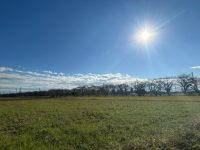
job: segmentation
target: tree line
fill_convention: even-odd
[[[157,96],[184,95],[200,95],[200,79],[199,77],[195,77],[192,75],[188,75],[184,74],[177,77],[169,78],[164,78],[149,80],[138,80],[134,82],[130,83],[116,84],[107,84],[99,86],[84,86],[71,89],[54,89],[46,91],[21,92],[6,94],[1,94],[0,96],[8,97],[27,96],[45,96],[50,97],[71,96],[146,96]]]

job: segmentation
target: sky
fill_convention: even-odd
[[[113,75],[118,78],[129,76],[131,80],[137,78],[153,78],[176,75],[184,73],[189,73],[193,72],[198,75],[200,74],[200,62],[199,58],[200,54],[200,1],[196,0],[113,0],[37,0],[31,1],[23,0],[19,1],[15,0],[2,0],[0,3],[0,88],[5,87],[14,82],[12,76],[23,78],[29,73],[45,74],[49,76],[57,76],[72,77],[77,74],[91,77],[95,76]],[[147,25],[150,26],[156,34],[153,41],[146,44],[142,44],[135,41],[135,34]],[[32,82],[26,84],[32,87]],[[22,87],[25,84],[20,82]],[[81,81],[87,83],[85,79]]]

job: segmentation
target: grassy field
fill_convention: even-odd
[[[79,98],[67,97],[65,98],[46,98],[42,99],[26,98],[0,98],[0,149],[3,150],[12,149],[29,150],[33,149],[44,150],[50,150],[63,149],[70,150],[77,149],[81,150],[90,149],[127,150],[136,149],[200,149],[200,97],[87,97]]]

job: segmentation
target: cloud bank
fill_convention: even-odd
[[[15,92],[20,90],[23,91],[47,90],[52,89],[70,89],[81,86],[88,85],[94,85],[111,84],[130,83],[140,79],[126,74],[122,74],[118,73],[112,74],[111,73],[107,74],[91,74],[93,73],[85,74],[79,74],[67,75],[63,73],[59,73],[52,71],[41,71],[37,72],[33,71],[22,70],[6,67],[0,67],[0,92],[4,93],[11,92]]]

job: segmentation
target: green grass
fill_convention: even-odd
[[[48,150],[65,149],[69,150],[78,149],[82,150],[87,149],[114,149],[118,150],[122,149],[126,150],[133,149],[200,149],[200,97],[85,97],[79,98],[68,97],[64,98],[39,99],[29,98],[0,98],[0,149],[3,150],[12,149],[29,150],[33,149],[42,150]]]

